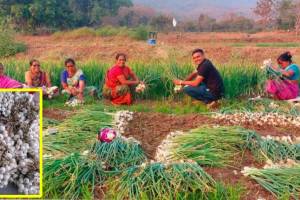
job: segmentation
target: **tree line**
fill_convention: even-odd
[[[0,19],[2,26],[9,26],[18,31],[32,31],[44,28],[58,30],[67,29],[85,26],[93,26],[100,25],[103,16],[116,15],[120,7],[128,6],[132,6],[131,0],[0,0]]]
[[[153,9],[146,7],[133,5],[132,0],[0,0],[0,26],[9,27],[17,31],[33,32],[53,32],[59,30],[66,30],[84,26],[91,27],[97,27],[109,25],[112,26],[125,26],[131,28],[137,27],[142,25],[146,26],[150,26],[152,30],[161,31],[186,31],[190,32],[233,31],[244,31],[253,32],[268,29],[282,29],[289,30],[293,29],[300,30],[300,0],[257,0],[256,8],[253,8],[253,12],[256,16],[255,19],[243,16],[234,12],[230,13],[218,20],[206,14],[200,14],[196,19],[190,20],[179,21],[177,29],[172,27],[173,16],[167,15],[162,13],[158,13]]]

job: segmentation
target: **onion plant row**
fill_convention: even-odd
[[[149,87],[147,91],[138,97],[140,98],[155,99],[160,99],[169,98],[175,96],[173,91],[174,85],[172,79],[177,78],[184,79],[189,73],[195,70],[191,64],[179,64],[172,62],[164,62],[141,63],[135,62],[129,64],[136,73],[140,79],[145,81]],[[249,64],[245,66],[243,65],[230,65],[217,65],[224,80],[225,88],[225,94],[227,98],[234,98],[240,96],[257,95],[263,93],[263,86],[265,79],[265,72],[256,66]],[[99,88],[100,92],[101,93],[104,82],[105,73],[111,64],[92,61],[82,63],[78,62],[77,66],[83,70],[86,75],[88,85],[93,85]],[[6,69],[6,73],[10,76],[20,81],[24,82],[24,74],[28,69],[29,67],[27,62],[21,61],[8,60],[4,62]],[[42,62],[42,68],[50,74],[53,84],[58,85],[60,84],[60,74],[64,67],[62,62]]]

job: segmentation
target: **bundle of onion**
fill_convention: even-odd
[[[135,90],[137,93],[141,93],[145,91],[146,87],[145,83],[139,83],[135,89]]]
[[[194,163],[174,163],[165,165],[161,163],[153,163],[149,164],[145,164],[140,166],[134,166],[124,171],[119,177],[108,180],[108,186],[109,190],[107,194],[108,199],[174,199],[189,199],[189,196],[195,194],[199,195],[197,199],[204,199],[207,193],[213,190],[215,182],[200,166]]]
[[[289,166],[277,166],[276,168],[272,167],[270,168],[260,169],[247,167],[246,166],[242,172],[244,176],[248,176],[256,181],[267,190],[269,191],[278,198],[287,197],[287,199],[293,198],[298,200],[300,192],[300,163]]]
[[[229,123],[232,125],[250,124],[254,124],[260,126],[270,125],[271,126],[281,126],[279,127],[291,125],[293,126],[300,127],[300,116],[287,115],[283,114],[273,113],[253,112],[241,112],[239,113],[228,114],[218,113],[213,116],[213,118],[221,120]]]
[[[197,129],[192,130],[186,133],[179,132],[171,133],[158,149],[156,155],[156,159],[162,161],[167,161],[169,162],[181,160],[188,160],[190,159],[196,161],[198,164],[208,166],[224,166],[232,164],[234,157],[238,154],[245,149],[246,145],[245,135],[249,134],[250,131],[243,129],[235,127],[210,127],[204,126]]]
[[[47,94],[49,99],[51,99],[55,94],[56,93],[58,92],[58,87],[56,86],[52,86],[54,87],[49,87],[43,88],[43,91]]]
[[[126,129],[129,122],[133,120],[133,115],[134,113],[130,111],[118,111],[115,115],[114,120],[115,126],[120,134],[124,134]]]
[[[181,92],[183,88],[181,85],[176,85],[174,88],[174,92],[177,93]]]

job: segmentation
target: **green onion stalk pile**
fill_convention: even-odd
[[[161,163],[156,163],[146,164],[146,163],[140,166],[134,166],[126,170],[117,178],[115,178],[108,182],[108,186],[109,190],[107,194],[108,198],[121,199],[119,200],[128,199],[161,199],[159,200],[168,199],[190,199],[191,196],[199,195],[197,199],[205,199],[207,193],[214,190],[215,182],[200,166],[195,163],[179,163],[166,165]]]
[[[96,157],[101,160],[105,165],[107,170],[112,170],[116,171],[126,169],[131,166],[135,165],[139,165],[146,161],[146,156],[141,146],[138,142],[132,140],[124,139],[122,137],[118,137],[110,143],[100,142],[96,142],[92,148],[91,152],[98,156]]]
[[[113,114],[105,111],[103,106],[100,106],[101,108],[94,109],[94,107],[89,107],[81,110],[77,113],[72,116],[54,127],[58,130],[58,133],[54,135],[48,135],[44,137],[44,141],[43,145],[45,153],[49,154],[53,154],[59,152],[64,154],[84,151],[87,146],[91,145],[94,140],[97,136],[98,131],[102,128],[107,127],[113,126]]]
[[[138,165],[146,161],[146,157],[140,145],[131,140],[125,140],[121,138],[117,138],[110,143],[106,143],[96,142],[87,154],[81,155],[78,153],[72,154],[64,158],[53,160],[46,160],[44,167],[44,181],[46,198],[50,198],[63,197],[67,199],[80,199],[84,197],[84,195],[93,194],[94,185],[102,185],[107,178],[120,174],[120,170],[124,170],[131,166]]]
[[[282,198],[284,197],[288,199],[292,198],[295,199],[299,199],[300,197],[300,164],[298,163],[297,165],[289,167],[269,168],[262,169],[250,168],[246,168],[242,171],[244,175],[249,177],[253,179],[259,183],[262,186],[269,191],[278,198]]]
[[[245,149],[246,142],[244,139],[244,135],[248,135],[250,131],[241,128],[233,127],[207,127],[206,126],[193,130],[185,134],[181,134],[173,138],[167,143],[171,143],[170,149],[165,150],[170,152],[169,159],[172,160],[186,160],[191,159],[197,162],[198,164],[206,166],[222,167],[227,166],[233,164],[233,158],[238,154]]]
[[[278,161],[290,159],[295,160],[300,160],[300,145],[298,144],[292,144],[285,142],[281,141],[277,141],[273,139],[263,138],[261,136],[254,132],[250,133],[252,134],[247,135],[246,139],[247,143],[247,148],[250,149],[255,156],[260,159],[269,159],[275,162],[279,162]]]
[[[46,161],[44,165],[44,193],[46,198],[71,199],[76,199],[83,198],[84,194],[91,193],[92,195],[95,183],[102,183],[104,180],[106,175],[101,162],[91,155],[88,157],[84,157],[77,153],[64,158],[50,161]]]

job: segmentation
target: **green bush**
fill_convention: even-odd
[[[99,36],[105,37],[109,36],[124,35],[128,35],[129,30],[125,27],[117,27],[109,26],[106,26],[96,29],[96,34]]]
[[[12,32],[8,31],[0,31],[0,57],[6,57],[14,55],[20,52],[22,52],[26,51],[26,45],[22,43],[18,42],[16,42],[14,38],[14,34]]]
[[[149,32],[148,28],[145,26],[139,26],[139,27],[132,29],[132,30],[129,36],[134,39],[139,40],[147,40],[148,36],[148,32]]]
[[[59,38],[79,38],[85,36],[96,36],[96,32],[93,28],[83,27],[81,28],[76,29],[69,31],[60,31],[53,34],[54,37],[58,39]]]

